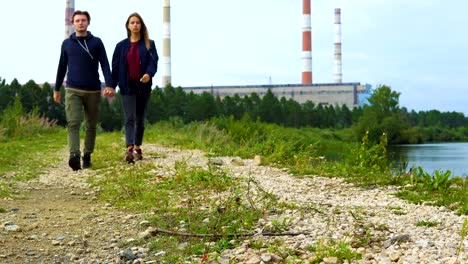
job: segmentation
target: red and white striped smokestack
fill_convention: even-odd
[[[302,84],[312,84],[312,46],[311,39],[312,41],[311,31],[311,0],[303,0],[303,16],[302,49],[303,70],[302,73]]]
[[[170,0],[164,0],[163,5],[163,28],[164,32],[163,39],[163,51],[162,60],[164,72],[162,78],[162,87],[165,87],[166,85],[171,83],[171,45],[170,22]]]
[[[342,83],[342,53],[341,48],[342,44],[341,39],[341,12],[340,8],[336,8],[335,11],[335,38],[334,43],[335,47],[334,60],[334,78],[336,83]]]
[[[75,10],[75,1],[73,0],[66,0],[65,17],[65,38],[68,38],[74,31],[74,29],[72,25],[71,18]]]

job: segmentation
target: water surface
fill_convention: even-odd
[[[420,144],[413,144],[390,146],[389,148],[389,152],[395,161],[405,158],[408,162],[408,168],[415,166],[420,166],[427,172],[431,174],[436,170],[451,171],[453,176],[461,176],[468,177],[468,143],[462,142],[464,143],[442,143]]]

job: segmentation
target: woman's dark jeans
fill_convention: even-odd
[[[144,132],[145,127],[144,127],[147,105],[151,94],[142,94],[137,91],[135,95],[122,95],[122,100],[125,116],[125,128],[126,146],[135,145],[139,146],[142,145],[143,138]]]

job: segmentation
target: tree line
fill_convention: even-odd
[[[208,120],[214,117],[229,116],[239,120],[246,117],[268,123],[273,123],[288,127],[312,127],[334,129],[350,128],[358,138],[362,137],[366,131],[370,131],[370,139],[377,141],[382,133],[387,133],[390,143],[418,143],[428,141],[443,141],[466,140],[468,136],[468,119],[463,113],[455,112],[441,112],[437,110],[423,111],[409,111],[405,108],[399,108],[399,93],[392,91],[390,87],[384,85],[377,88],[369,99],[369,105],[362,107],[349,108],[345,105],[327,105],[317,104],[311,101],[300,104],[292,99],[277,98],[270,90],[262,97],[255,93],[241,97],[237,95],[220,98],[209,93],[195,94],[191,91],[187,92],[181,87],[173,87],[169,85],[163,88],[155,87],[152,92],[148,108],[147,121],[151,124],[176,117],[180,119],[185,123]],[[41,115],[55,121],[62,126],[66,125],[64,105],[54,103],[52,96],[53,87],[46,83],[41,87],[32,80],[22,85],[15,79],[9,84],[0,78],[0,118],[2,112],[14,102],[15,97],[19,96],[25,112],[37,111]],[[122,130],[124,118],[120,95],[118,92],[112,100],[102,97],[100,120],[100,125],[104,131]]]

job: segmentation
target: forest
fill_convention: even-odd
[[[277,98],[270,90],[262,97],[255,93],[241,97],[237,95],[220,98],[207,93],[197,94],[185,92],[182,87],[173,87],[169,85],[163,88],[156,86],[153,90],[148,107],[147,120],[150,124],[174,118],[179,118],[185,123],[208,120],[217,117],[232,117],[236,120],[248,119],[290,127],[297,128],[308,127],[326,129],[348,129],[351,140],[358,141],[368,132],[370,141],[378,142],[381,134],[386,132],[389,144],[468,141],[468,118],[459,112],[442,112],[437,110],[421,111],[410,110],[399,106],[399,99],[400,93],[392,90],[390,86],[382,85],[374,90],[367,105],[350,109],[345,105],[323,105],[308,101],[302,104],[291,99]],[[25,113],[33,112],[61,126],[66,126],[64,104],[56,104],[52,99],[53,89],[50,84],[46,83],[40,86],[32,80],[22,85],[15,78],[9,85],[5,80],[0,78],[0,120],[5,110],[13,105],[17,96]],[[100,117],[100,126],[103,131],[118,131],[122,129],[124,119],[120,96],[118,92],[113,99],[102,98]],[[61,92],[65,93],[62,86]]]

